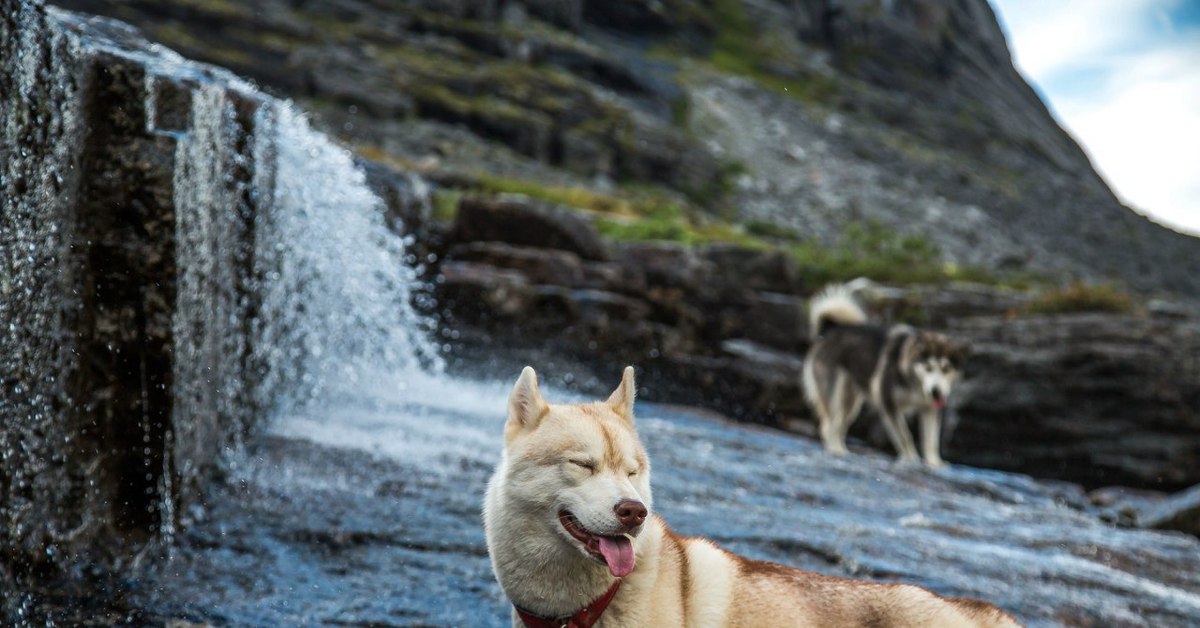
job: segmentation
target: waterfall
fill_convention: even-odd
[[[353,397],[371,398],[381,391],[401,400],[418,381],[439,380],[443,362],[427,335],[431,325],[411,304],[417,279],[402,236],[389,226],[384,207],[347,151],[315,130],[293,104],[269,97],[227,71],[186,60],[118,22],[61,11],[32,0],[0,0],[0,259],[0,548],[0,589],[57,561],[116,565],[191,519],[207,478],[239,449],[246,433],[301,411],[336,422],[329,409]]]
[[[308,121],[293,105],[285,103],[260,110],[259,130],[259,155],[274,155],[274,180],[266,187],[273,195],[269,210],[257,215],[256,259],[261,275],[262,307],[255,328],[256,354],[266,370],[259,388],[263,408],[282,415],[316,403],[336,403],[339,398],[361,395],[362,389],[398,389],[425,370],[440,372],[443,361],[427,335],[432,323],[417,314],[411,303],[416,271],[406,263],[405,241],[386,224],[380,199],[367,187],[363,172],[355,166],[349,152],[310,128]]]

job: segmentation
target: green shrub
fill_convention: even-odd
[[[939,283],[949,279],[947,268],[942,262],[939,250],[924,237],[913,235],[901,236],[877,221],[849,223],[834,246],[828,247],[812,241],[801,242],[788,247],[804,275],[815,284],[838,282],[864,276],[880,282],[901,284],[924,283]]]
[[[756,29],[747,16],[740,0],[712,0],[710,6],[716,31],[711,52],[707,60],[713,67],[724,72],[750,78],[768,88],[809,103],[829,102],[838,95],[838,85],[832,79],[809,71],[799,66],[792,67],[788,75],[781,74],[777,68],[789,61],[779,53],[778,42],[772,42]]]
[[[1119,286],[1111,283],[1095,284],[1077,282],[1064,288],[1044,292],[1026,307],[1026,312],[1036,314],[1055,314],[1077,312],[1094,312],[1131,313],[1134,309],[1134,300],[1129,293]]]
[[[793,229],[779,225],[770,221],[752,220],[745,223],[745,231],[747,235],[773,240],[780,240],[792,242],[797,242],[801,241],[801,236],[799,232]]]
[[[659,240],[693,244],[696,240],[695,235],[683,216],[682,211],[677,205],[663,205],[651,209],[643,216],[630,219],[613,219],[602,217],[597,219],[595,223],[598,231],[605,236],[618,241],[634,241]]]
[[[446,189],[439,188],[434,191],[432,195],[432,214],[435,219],[446,222],[451,222],[457,217],[459,202],[463,194],[460,190]]]
[[[582,187],[545,185],[534,181],[484,175],[479,177],[479,184],[483,191],[491,193],[515,193],[575,208],[606,213],[621,213],[628,214],[637,213],[634,204],[629,200],[596,192]]]

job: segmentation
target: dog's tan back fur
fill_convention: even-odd
[[[642,526],[634,541],[636,568],[628,574],[597,626],[601,628],[631,628],[644,626],[723,627],[823,627],[906,626],[919,627],[1011,627],[1019,624],[996,607],[976,600],[944,598],[914,585],[872,583],[822,575],[768,562],[750,560],[722,549],[707,540],[676,535],[654,514]],[[614,478],[633,471],[621,490],[635,495],[650,506],[649,465],[632,421],[632,370],[627,368],[621,388],[605,403],[553,406],[542,401],[532,370],[522,376],[511,401],[505,456],[489,486],[484,512],[489,549],[496,575],[508,597],[530,611],[548,617],[566,616],[601,596],[614,580],[605,567],[571,545],[571,539],[555,530],[560,489],[573,500],[590,479],[574,477],[556,457],[590,447],[605,458],[593,475]],[[514,612],[513,626],[523,626]]]

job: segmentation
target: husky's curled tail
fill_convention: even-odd
[[[866,324],[868,320],[866,313],[854,295],[869,286],[871,282],[863,277],[848,283],[827,286],[810,300],[809,314],[810,332],[814,340],[820,337],[829,329],[836,326],[860,326]]]

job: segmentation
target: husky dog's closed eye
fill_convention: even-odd
[[[902,461],[918,460],[918,452],[906,419],[915,414],[920,418],[922,455],[929,466],[944,466],[939,452],[941,423],[947,400],[960,376],[961,364],[969,352],[968,347],[941,334],[917,329],[904,325],[888,327],[868,324],[866,313],[854,298],[853,288],[847,285],[828,286],[811,301],[809,314],[814,342],[806,357],[802,377],[804,392],[820,423],[820,434],[826,450],[834,454],[846,453],[846,434],[865,402],[869,401],[879,415],[888,436]]]

